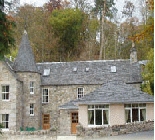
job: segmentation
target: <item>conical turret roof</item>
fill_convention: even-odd
[[[30,45],[29,38],[28,40],[28,35],[25,29],[23,36],[22,37],[22,38],[20,46],[18,53],[18,54],[14,63],[13,67],[15,71],[28,72],[38,72],[35,61],[31,46]]]

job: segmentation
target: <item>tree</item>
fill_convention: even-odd
[[[149,60],[145,67],[144,66],[144,70],[142,74],[142,75],[144,82],[142,85],[142,89],[143,91],[148,93],[152,95],[154,95],[154,50],[152,47],[148,53],[148,60]]]
[[[56,9],[61,9],[62,7],[61,0],[49,0],[48,4],[47,2],[46,5],[46,6],[49,12],[50,11],[51,12]]]
[[[82,47],[83,49],[84,45],[82,45],[84,38],[85,27],[83,25],[84,21],[86,17],[84,13],[81,11],[77,9],[63,9],[61,10],[54,10],[51,15],[50,21],[52,28],[53,34],[54,32],[55,37],[59,38],[59,52],[61,61],[64,61],[69,60],[73,57],[77,58],[80,54],[81,50]]]
[[[103,48],[104,50],[104,59],[106,58],[105,53],[106,55],[105,48],[105,35],[104,31],[106,27],[105,26],[106,17],[111,19],[112,18],[114,13],[116,13],[117,9],[113,6],[115,5],[114,0],[95,0],[95,5],[94,12],[95,10],[98,15],[99,13],[100,19],[100,52],[99,59],[102,59]]]
[[[147,5],[149,8],[149,13],[148,18],[146,22],[146,24],[141,32],[137,34],[132,38],[130,39],[136,40],[138,42],[143,42],[145,38],[147,42],[148,42],[146,47],[150,48],[150,50],[146,53],[148,53],[147,57],[148,59],[148,63],[146,65],[142,74],[144,82],[142,85],[142,90],[149,93],[150,94],[154,94],[154,18],[153,14],[154,10],[154,2],[153,0],[149,0],[147,1]]]
[[[51,12],[52,11],[48,11],[46,4],[44,7],[35,7],[32,5],[25,4],[25,5],[20,7],[18,11],[16,13],[14,17],[16,22],[16,31],[15,29],[16,37],[15,35],[16,43],[16,49],[12,49],[10,55],[14,57],[17,52],[21,39],[21,37],[26,26],[26,28],[30,41],[34,54],[36,62],[53,61],[59,61],[59,57],[57,51],[57,39],[53,37],[51,26],[49,23],[49,19]]]
[[[0,59],[3,59],[4,57],[4,55],[8,54],[11,47],[14,46],[15,41],[13,37],[13,29],[15,26],[15,22],[12,16],[8,15],[3,11],[4,7],[4,1],[2,0],[0,2]]]

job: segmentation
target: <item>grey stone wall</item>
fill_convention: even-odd
[[[145,122],[140,122],[132,123],[124,125],[117,125],[105,127],[91,128],[84,128],[80,125],[81,124],[77,125],[77,136],[84,137],[99,138],[97,137],[111,136],[125,134],[130,133],[143,131],[154,130],[154,121],[147,121]]]
[[[23,83],[17,80],[16,83],[17,83],[16,86],[17,84],[16,89],[16,131],[19,131],[22,125],[22,120],[23,122],[22,115],[22,100],[23,90],[22,92],[23,87]]]
[[[0,61],[0,114],[9,114],[9,130],[11,130],[18,131],[20,127],[21,123],[22,116],[21,115],[21,99],[22,91],[21,93],[22,88],[21,87],[21,82],[16,80],[17,79],[15,75],[9,69],[4,62]],[[2,85],[9,85],[10,90],[9,99],[8,101],[2,101]],[[1,118],[0,120],[1,122]]]
[[[36,73],[24,72],[19,72],[17,73],[20,78],[23,82],[23,92],[21,100],[22,100],[22,125],[21,127],[25,129],[27,127],[34,127],[36,129],[40,129],[41,127],[41,98],[40,83],[41,85],[40,78],[40,74]],[[34,81],[34,94],[30,94],[30,81]],[[34,105],[34,116],[30,116],[30,103],[33,103]]]
[[[55,131],[45,130],[40,130],[38,131],[29,132],[25,131],[11,131],[3,133],[3,135],[0,135],[0,140],[56,140],[57,138],[56,132]]]
[[[45,104],[42,104],[42,108],[43,114],[50,114],[50,118],[51,129],[57,129],[61,136],[62,133],[65,134],[70,135],[70,116],[68,119],[68,116],[67,111],[59,111],[58,107],[64,104],[65,103],[69,102],[70,100],[77,99],[77,88],[79,87],[83,87],[84,89],[84,93],[85,95],[93,91],[98,87],[101,85],[65,85],[67,86],[63,85],[65,86],[42,86],[42,88],[48,88],[49,90],[49,103]],[[66,130],[63,133],[62,131],[62,130]],[[69,128],[69,130],[65,129],[68,128]],[[61,131],[60,129],[61,127]]]

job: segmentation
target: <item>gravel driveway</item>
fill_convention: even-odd
[[[87,139],[78,139],[81,140],[154,140],[154,131],[143,131],[145,132],[140,132],[129,134],[122,135],[116,136],[112,136],[100,138],[89,139],[91,138]]]

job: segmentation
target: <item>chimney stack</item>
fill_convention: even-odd
[[[130,50],[130,62],[133,63],[137,62],[137,51],[135,45],[135,44],[132,40],[132,48]]]

